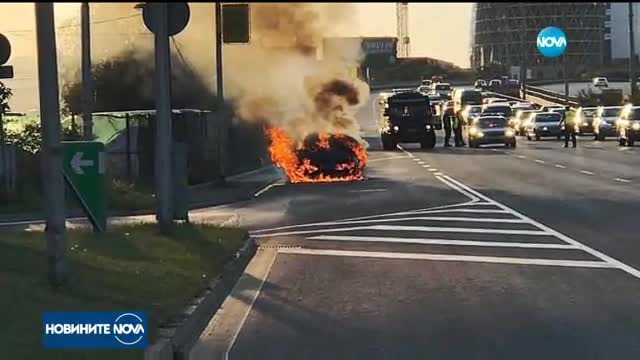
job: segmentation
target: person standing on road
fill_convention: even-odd
[[[454,125],[455,124],[454,128],[455,146],[458,147],[462,147],[466,145],[463,139],[463,127],[462,120],[455,114],[453,114],[452,116],[453,120]]]
[[[444,142],[444,147],[451,147],[450,141],[453,123],[452,122],[453,110],[453,106],[449,106],[449,102],[442,104],[442,118],[445,135]]]
[[[577,139],[576,134],[578,130],[577,125],[575,120],[575,116],[572,116],[571,119],[568,118],[570,107],[566,105],[565,113],[561,122],[564,126],[564,148],[568,148],[569,138],[571,137],[573,148],[576,148],[577,144]]]

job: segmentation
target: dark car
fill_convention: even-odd
[[[563,134],[563,132],[560,124],[563,118],[562,114],[555,112],[540,112],[534,114],[525,128],[525,133],[528,140],[535,138],[535,140],[539,140],[543,137],[555,137],[560,139]]]
[[[499,102],[497,103],[485,104],[482,109],[482,113],[498,113],[505,117],[506,119],[510,119],[512,117],[513,113],[510,105],[506,102]]]
[[[391,150],[395,149],[398,143],[409,142],[416,142],[420,143],[422,148],[434,148],[436,139],[435,132],[436,129],[442,129],[442,124],[439,117],[435,116],[432,112],[432,108],[428,97],[416,91],[400,93],[386,98],[384,102],[384,109],[379,120],[379,129],[384,150]]]
[[[484,144],[495,144],[500,143],[505,145],[505,147],[510,147],[515,148],[516,144],[515,131],[509,126],[506,118],[502,116],[483,116],[476,119],[473,125],[469,130],[469,146],[474,148]]]
[[[620,117],[617,122],[618,138],[620,146],[634,146],[635,141],[640,140],[640,106],[636,106],[630,107],[630,106],[623,109]]]
[[[586,107],[577,109],[575,116],[576,123],[578,124],[578,133],[581,135],[588,134],[586,133],[592,134],[594,131],[593,125],[593,121],[597,111],[597,107]]]
[[[602,106],[597,108],[598,109],[593,121],[594,140],[604,141],[608,136],[613,137],[617,136],[616,122],[619,118],[623,107],[621,106]]]

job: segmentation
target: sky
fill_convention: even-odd
[[[470,27],[472,3],[409,3],[409,33],[411,41],[411,56],[426,56],[451,62],[463,67],[469,67]],[[13,50],[9,64],[14,66],[15,79],[2,81],[14,89],[13,111],[28,111],[37,106],[37,82],[35,31],[33,3],[0,3],[0,32],[9,37]],[[396,3],[353,3],[355,14],[351,22],[338,27],[329,36],[396,36]],[[79,3],[55,3],[56,25],[76,23],[79,12]],[[78,48],[73,48],[71,52],[75,53]]]

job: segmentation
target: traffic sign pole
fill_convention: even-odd
[[[35,2],[35,10],[38,68],[39,96],[42,133],[42,163],[45,200],[47,251],[48,260],[49,282],[54,287],[61,285],[66,279],[65,259],[66,245],[65,213],[64,198],[64,183],[62,169],[61,129],[59,114],[59,107],[58,78],[53,3]]]
[[[93,103],[93,90],[91,66],[91,54],[90,50],[91,46],[90,35],[90,14],[89,3],[83,2],[81,6],[81,37],[82,59],[82,108],[83,130],[83,138],[88,141],[93,140],[93,123],[92,119]]]
[[[168,21],[167,3],[156,3],[157,9],[155,40],[155,81],[156,103],[156,134],[155,167],[157,205],[157,219],[162,229],[167,230],[173,226],[173,208],[172,203],[173,197],[172,192],[173,188],[172,183],[172,138],[170,57],[169,52]]]

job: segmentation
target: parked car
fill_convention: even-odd
[[[431,92],[432,93],[438,94],[444,99],[450,100],[451,98],[452,86],[448,83],[437,83],[432,85],[432,89]]]
[[[516,140],[514,130],[508,126],[506,117],[500,116],[482,116],[477,119],[470,128],[468,134],[470,147],[476,148],[483,144],[491,144],[502,143],[506,147],[516,148]]]
[[[479,79],[475,81],[474,86],[476,88],[480,88],[482,89],[486,87],[487,86],[487,82],[483,79]]]
[[[512,110],[508,103],[494,103],[490,104],[487,104],[483,105],[482,112],[482,114],[500,114],[506,118],[504,119],[510,119],[512,115]]]
[[[635,141],[640,140],[640,106],[625,106],[622,111],[620,117],[617,122],[618,141],[620,146],[634,146]]]
[[[601,106],[597,108],[596,114],[593,119],[594,140],[604,141],[608,136],[617,136],[617,127],[616,123],[620,116],[623,108],[622,106]]]
[[[539,140],[543,137],[555,137],[559,140],[563,134],[560,123],[562,119],[562,115],[555,112],[539,112],[534,114],[525,129],[525,133],[528,140],[535,138],[535,140]]]
[[[502,80],[498,79],[493,79],[489,82],[488,86],[490,89],[494,89],[498,88],[502,86]]]
[[[510,125],[514,128],[516,135],[525,136],[525,129],[532,117],[538,110],[517,110],[514,115],[510,120]]]
[[[430,87],[432,84],[432,80],[426,79],[425,79],[421,81],[421,86],[425,86]]]
[[[430,89],[430,86],[425,85],[421,85],[415,90],[418,92],[425,94],[425,95],[429,93]]]
[[[465,109],[463,110],[462,114],[462,118],[465,124],[468,125],[472,124],[474,118],[477,118],[482,112],[482,106],[480,105],[467,105]]]
[[[581,107],[576,110],[575,117],[575,121],[578,126],[578,134],[583,135],[588,133],[593,135],[593,120],[595,115],[597,111],[597,107]]]
[[[597,87],[608,87],[608,82],[607,78],[603,77],[597,77],[592,80],[594,86]]]

